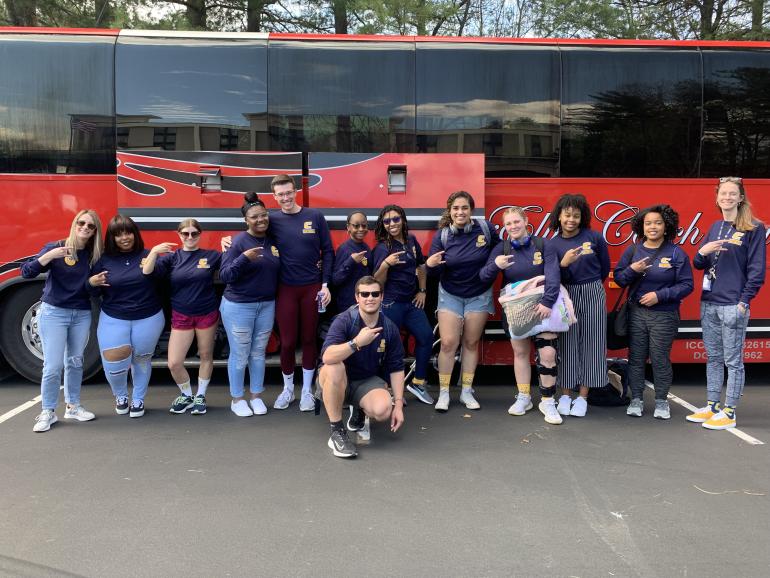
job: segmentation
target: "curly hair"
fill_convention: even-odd
[[[472,212],[475,208],[475,202],[470,193],[461,190],[451,193],[447,199],[446,208],[441,215],[438,224],[438,229],[449,227],[452,223],[450,212],[453,203],[459,198],[466,198]]]
[[[663,220],[665,228],[664,235],[664,241],[672,241],[677,235],[679,223],[679,215],[669,204],[662,204],[645,208],[639,211],[634,217],[632,221],[632,231],[636,234],[638,239],[645,240],[643,227],[645,218],[648,214],[653,213],[660,214]]]
[[[579,211],[581,216],[579,226],[579,230],[590,229],[591,215],[591,209],[584,195],[580,194],[568,194],[561,195],[551,212],[549,227],[553,232],[561,232],[560,216],[563,210],[570,208]]]
[[[392,204],[384,206],[378,216],[375,228],[375,235],[376,241],[385,243],[389,250],[392,248],[392,238],[382,221],[385,214],[392,211],[398,213],[401,218],[402,227],[401,231],[405,243],[407,242],[409,233],[406,214],[403,208],[397,205]]]

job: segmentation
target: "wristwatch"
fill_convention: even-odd
[[[418,291],[420,293],[426,293],[427,291],[427,289],[425,288],[419,288]]]
[[[348,345],[353,353],[360,351],[360,348],[352,338],[351,340],[347,342]]]

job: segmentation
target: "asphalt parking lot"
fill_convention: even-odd
[[[206,416],[172,415],[166,412],[176,392],[166,371],[156,371],[147,401],[148,415],[136,420],[114,414],[110,393],[101,376],[83,387],[83,403],[99,417],[89,424],[60,421],[44,435],[31,432],[39,404],[1,421],[0,576],[633,576],[770,575],[770,459],[769,389],[764,368],[754,366],[737,416],[740,430],[765,445],[756,445],[728,432],[712,432],[683,420],[688,410],[674,403],[670,422],[653,420],[651,391],[643,419],[627,417],[622,408],[590,408],[586,418],[567,418],[562,426],[546,425],[537,409],[520,418],[505,413],[513,396],[506,371],[482,375],[477,391],[483,410],[471,413],[455,402],[445,415],[410,399],[404,428],[395,435],[378,427],[355,461],[334,458],[326,446],[328,428],[326,418],[300,413],[297,406],[260,417],[237,418],[230,412],[224,372],[217,371],[208,397],[210,408]],[[37,386],[11,377],[0,384],[0,416],[6,416],[40,393]],[[705,393],[701,373],[678,368],[674,395],[700,406]],[[277,374],[270,373],[266,401],[272,402],[280,391]]]

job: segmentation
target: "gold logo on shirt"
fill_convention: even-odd
[[[271,246],[271,251],[274,257],[279,257],[279,252],[276,246]]]
[[[483,235],[478,235],[476,243],[476,247],[484,247],[487,243],[485,235],[481,234]]]
[[[732,236],[728,241],[729,244],[738,245],[742,245],[742,239],[745,234],[744,232],[735,232]]]
[[[67,255],[64,259],[65,264],[69,266],[74,266],[76,263],[76,261],[74,257]]]
[[[313,229],[313,225],[312,221],[305,221],[303,225],[303,234],[313,234],[316,232],[314,228]]]
[[[532,264],[535,265],[539,265],[543,264],[543,262],[542,253],[539,251],[535,251],[534,255],[533,256],[533,260]]]
[[[361,264],[365,267],[369,266],[368,265],[368,260],[366,256],[365,255],[362,259]]]
[[[671,258],[669,257],[662,257],[664,258],[660,258],[659,264],[659,268],[671,268],[672,266],[670,262]]]
[[[594,253],[590,241],[587,241],[582,244],[581,249],[581,254],[590,254]]]
[[[382,353],[385,352],[386,346],[386,341],[383,337],[381,340],[377,350],[378,353]]]
[[[211,267],[210,266],[207,261],[207,258],[200,258],[198,262],[197,268],[203,269],[207,269]]]

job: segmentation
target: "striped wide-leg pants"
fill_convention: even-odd
[[[565,286],[573,302],[577,323],[573,324],[567,332],[559,334],[558,342],[559,348],[559,359],[557,383],[561,388],[573,390],[582,385],[592,388],[604,387],[607,383],[606,344],[606,294],[602,283],[598,280],[584,284]]]

